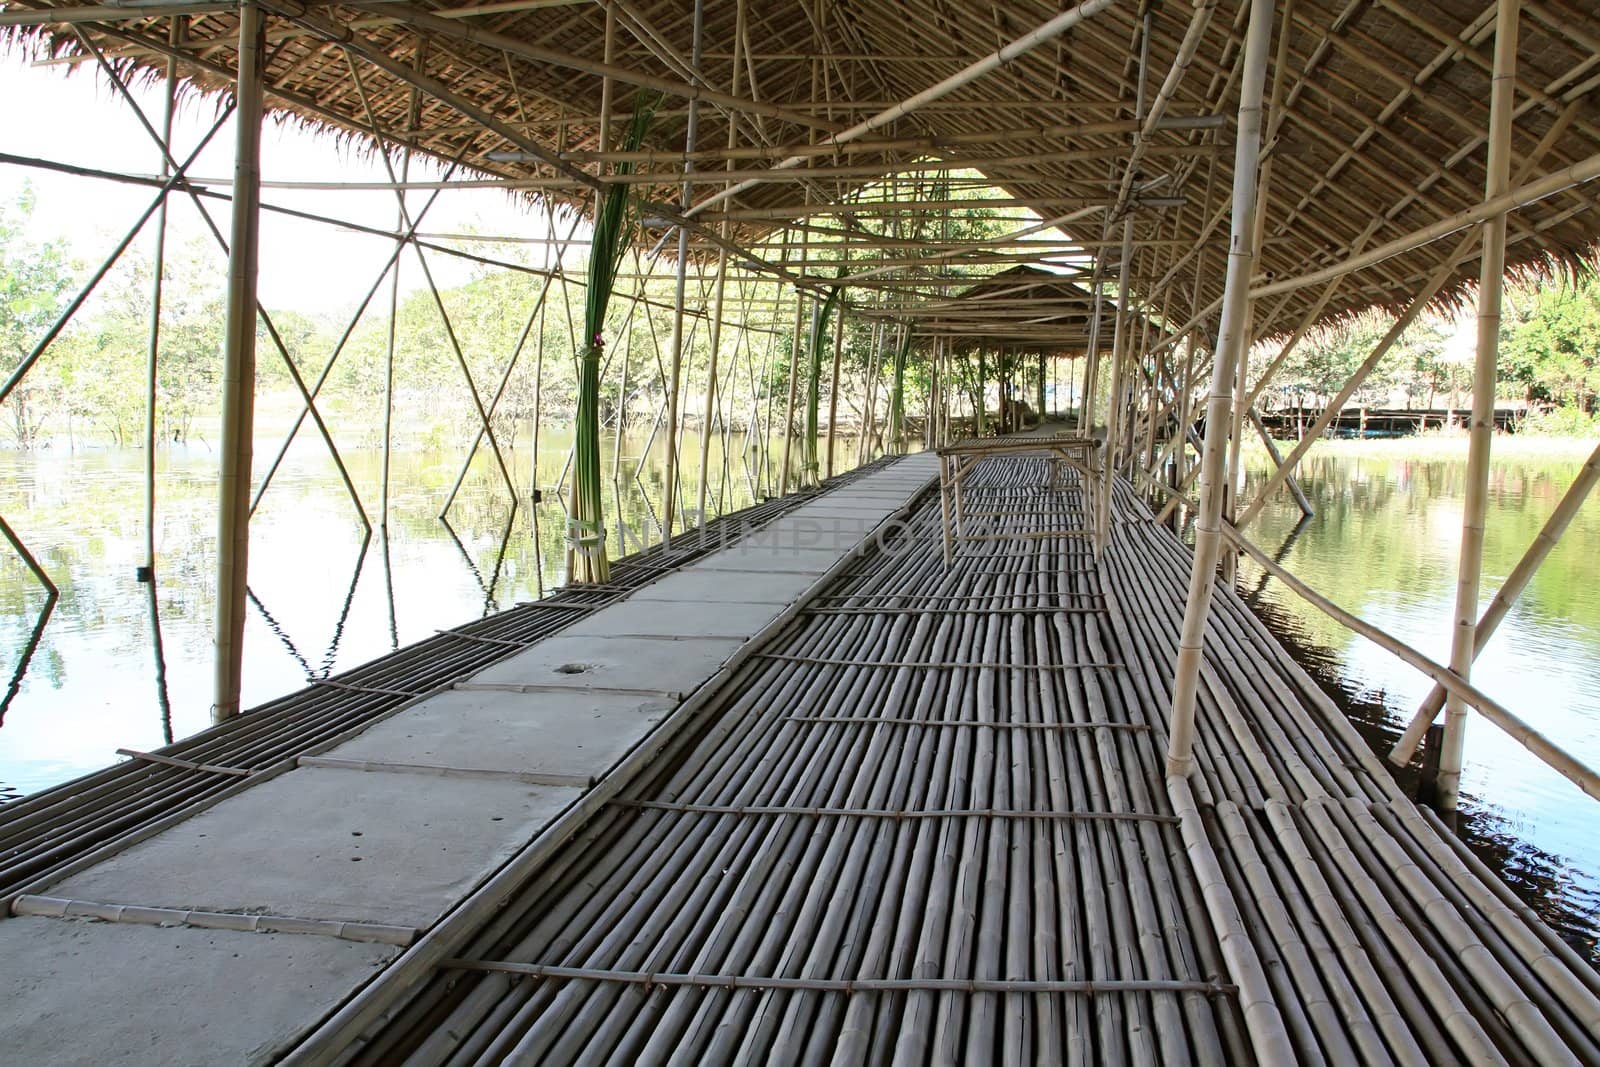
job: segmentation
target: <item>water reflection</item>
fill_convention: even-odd
[[[1448,660],[1464,487],[1465,454],[1430,442],[1338,443],[1312,451],[1300,479],[1318,514],[1306,524],[1286,494],[1264,509],[1253,530],[1259,544],[1270,545],[1292,537],[1278,560],[1333,600],[1439,661]],[[1520,895],[1592,959],[1600,959],[1600,838],[1592,832],[1596,803],[1486,721],[1469,718],[1461,816],[1464,836],[1484,861],[1520,887]],[[1474,665],[1474,681],[1591,767],[1600,763],[1600,602],[1593,545],[1600,542],[1600,500],[1590,500]],[[1251,602],[1346,710],[1375,749],[1386,752],[1431,688],[1431,680],[1311,608],[1247,561],[1241,568],[1241,587],[1255,592]],[[1513,441],[1499,450],[1492,473],[1482,601],[1485,606],[1558,503],[1591,446],[1556,452]],[[1265,456],[1250,471],[1251,492],[1265,477]]]
[[[45,598],[38,608],[34,624],[25,643],[21,645],[15,669],[0,704],[0,725],[4,724],[6,714],[21,690],[23,681],[59,599],[58,588],[4,518],[0,516],[0,533],[12,550],[14,562],[25,568],[29,577],[45,594]],[[26,610],[23,606],[24,594],[16,598],[18,613],[25,616]],[[10,622],[12,597],[8,594],[5,599],[7,609],[7,622]]]
[[[17,540],[34,546],[41,569],[58,580],[59,595],[48,594],[15,552],[0,550],[0,636],[7,651],[4,730],[0,732],[0,792],[31,792],[107,764],[118,748],[149,750],[209,725],[215,544],[215,453],[201,442],[158,452],[157,580],[142,584],[136,572],[144,562],[142,452],[110,450],[0,452],[0,510],[17,526]],[[251,707],[460,623],[542,595],[564,582],[564,504],[560,484],[571,434],[548,426],[541,429],[537,464],[529,446],[505,452],[515,484],[540,494],[512,505],[493,459],[484,453],[471,465],[445,523],[437,514],[459,470],[464,442],[392,455],[389,522],[364,530],[320,441],[299,442],[288,452],[253,521],[243,701]],[[621,472],[609,492],[608,550],[616,556],[659,541],[666,439],[641,433],[603,441],[603,469]],[[728,449],[730,477],[707,501],[732,511],[775,492],[781,443],[713,433],[710,470],[720,483],[723,448]],[[345,464],[362,499],[377,500],[383,457],[373,449],[349,448]],[[679,522],[696,499],[699,437],[682,435]],[[840,439],[841,471],[856,455],[854,439]]]
[[[166,677],[166,663],[156,578],[154,573],[141,572],[140,579],[147,588],[147,600],[152,640],[152,652],[157,701],[161,717],[163,743],[171,744],[175,740],[172,721],[172,711]],[[3,721],[3,709],[0,709],[0,721]]]
[[[274,617],[251,586],[246,585],[247,600],[258,612],[262,620],[303,670],[307,680],[329,678],[339,660],[338,650],[361,577],[372,535],[369,528],[364,536],[352,571],[349,588],[325,651],[315,669],[301,652],[290,634]]]

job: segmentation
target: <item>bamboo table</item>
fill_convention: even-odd
[[[1041,489],[1055,492],[1066,487],[1066,470],[1076,470],[1082,475],[1089,506],[1085,514],[1096,514],[1093,504],[1099,491],[1098,459],[1101,442],[1096,438],[1079,434],[1059,434],[1049,436],[981,438],[964,440],[938,449],[940,494],[944,563],[947,568],[952,565],[956,541],[1019,537],[1096,536],[1096,530],[1043,530],[1007,535],[967,535],[965,528],[966,512],[961,488],[976,461],[989,457],[1044,452],[1050,457],[1048,484]],[[1095,543],[1097,557],[1103,546]]]

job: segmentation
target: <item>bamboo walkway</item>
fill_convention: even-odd
[[[1124,485],[1114,497],[1112,547],[1094,560],[1077,473],[1051,490],[1043,458],[986,458],[965,485],[971,537],[946,569],[930,456],[882,466],[587,614],[583,620],[293,758],[294,769],[234,782],[198,814],[178,812],[30,887],[0,926],[13,1019],[0,1021],[5,1047],[43,1063],[117,1045],[127,1062],[328,1064],[657,1063],[1600,1063],[1600,977],[1402,794],[1348,723],[1231,591],[1218,593],[1201,685],[1195,774],[1178,783],[1164,777],[1169,684],[1189,569],[1189,554]]]
[[[898,536],[836,577],[715,695],[661,767],[621,791],[361,1042],[355,1063],[1212,1063],[1291,1058],[1303,1063],[1600,1063],[1600,977],[1403,795],[1338,711],[1231,592],[1219,594],[1202,678],[1196,774],[1170,797],[1163,770],[1170,675],[1189,567],[1187,552],[1124,487],[1116,498],[1114,543],[1098,566],[1085,539],[1038,535],[1085,525],[1079,488],[1048,491],[1041,459],[987,459],[967,488],[969,507],[995,539],[964,542],[950,571],[941,564],[937,504],[925,498]]]

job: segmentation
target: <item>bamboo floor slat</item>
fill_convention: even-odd
[[[937,543],[938,503],[925,501],[907,520],[912,538],[862,555],[825,593],[835,600],[995,603],[993,610],[803,613],[719,689],[700,720],[554,855],[507,905],[364,1040],[353,1062],[427,1064],[552,1063],[1249,1063],[1276,1018],[1297,1061],[1308,1063],[1600,1063],[1600,979],[1404,796],[1334,706],[1230,590],[1219,590],[1202,675],[1193,792],[1200,830],[1176,826],[1164,770],[1170,677],[1189,569],[1188,553],[1124,486],[1115,495],[1116,537],[1098,565],[1081,539],[1040,537],[969,545],[946,572]],[[1078,494],[1041,493],[1043,461],[1003,457],[978,464],[968,484],[1030,534],[1082,525]],[[1271,1003],[1243,1010],[1242,988],[1225,959],[1258,963]],[[1104,613],[1038,610],[1103,597]],[[1070,663],[1126,665],[1116,670],[1040,670]],[[1216,918],[1221,905],[1239,916],[1239,929]]]

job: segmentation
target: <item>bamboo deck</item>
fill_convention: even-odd
[[[624,787],[361,1043],[356,1063],[1090,1062],[1184,1064],[1292,1058],[1305,1063],[1600,1063],[1600,977],[1404,796],[1334,706],[1230,591],[1218,593],[1203,670],[1194,776],[1170,790],[1163,766],[1170,678],[1189,569],[1188,553],[1124,487],[1114,501],[1114,543],[1098,565],[1083,538],[1039,535],[1085,526],[1079,486],[1049,492],[1041,459],[986,459],[965,490],[974,525],[948,572],[941,561],[937,500],[925,496],[896,538],[848,567],[718,689],[653,770]]]

